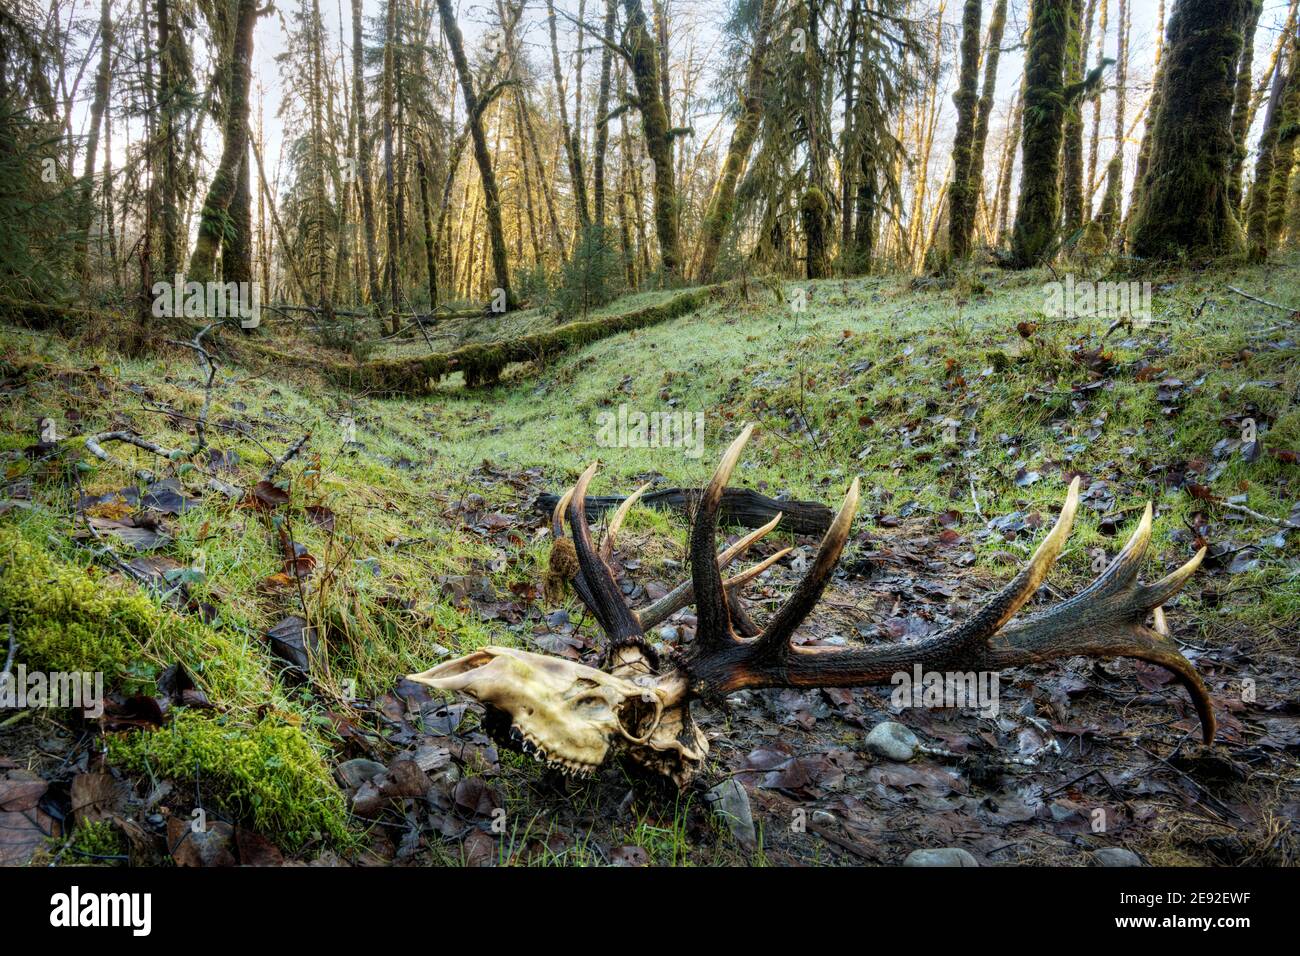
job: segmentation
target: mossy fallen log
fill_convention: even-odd
[[[649,327],[694,312],[707,304],[717,287],[704,287],[683,292],[663,303],[631,312],[572,322],[549,330],[498,342],[472,344],[447,352],[410,359],[373,360],[359,365],[340,365],[326,370],[332,381],[344,387],[387,395],[415,395],[427,393],[450,373],[462,371],[467,387],[496,384],[507,365],[550,360],[564,353],[616,334]]]
[[[497,342],[479,343],[415,358],[372,360],[364,363],[322,362],[318,356],[294,354],[259,343],[243,341],[234,346],[236,351],[248,351],[284,367],[311,368],[322,372],[332,383],[348,389],[384,396],[416,396],[428,394],[445,378],[456,371],[462,372],[467,388],[496,383],[508,365],[553,359],[566,352],[617,334],[649,327],[684,316],[699,309],[713,299],[725,286],[715,285],[685,291],[660,304],[625,313],[571,322],[545,331]]]

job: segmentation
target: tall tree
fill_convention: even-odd
[[[1065,56],[1071,21],[1071,0],[1034,0],[1025,71],[1026,85],[1022,125],[1022,167],[1019,200],[1013,230],[1010,262],[1015,268],[1036,266],[1052,253],[1055,244],[1060,211],[1059,171],[1066,98],[1064,75]]]
[[[952,257],[959,260],[968,258],[977,207],[977,194],[970,176],[973,143],[979,100],[979,65],[982,0],[966,0],[963,18],[958,90],[954,95],[957,112],[957,123],[952,152],[952,177],[949,189],[949,244]]]
[[[581,227],[590,225],[591,219],[582,160],[581,146],[577,129],[570,122],[557,37],[556,16],[553,0],[546,0],[554,81],[561,129],[572,187],[574,192],[576,217]]]
[[[1229,204],[1233,210],[1240,209],[1242,200],[1244,168],[1248,150],[1247,145],[1251,96],[1254,86],[1253,68],[1254,60],[1254,42],[1258,24],[1263,8],[1263,0],[1252,0],[1243,32],[1243,46],[1237,73],[1232,122],[1234,153],[1230,176],[1230,187]]]
[[[616,17],[617,11],[616,0],[605,0],[606,5],[602,48],[601,67],[596,112],[597,127],[593,159],[593,182],[594,218],[597,225],[605,227],[606,185],[605,163],[609,136],[609,109],[611,82],[612,51],[615,40]]]
[[[653,192],[655,229],[659,243],[662,268],[665,280],[671,282],[681,278],[682,268],[677,213],[677,194],[672,153],[672,141],[676,131],[671,130],[661,82],[658,44],[649,29],[641,0],[623,0],[627,23],[625,30],[627,50],[646,149],[655,169],[655,179]],[[439,0],[440,5],[450,0]]]
[[[75,267],[84,284],[88,259],[87,254],[91,224],[94,212],[93,195],[94,175],[102,125],[110,91],[110,75],[114,41],[113,27],[109,0],[101,0],[100,31],[100,61],[96,75],[94,95],[91,107],[90,121],[84,170],[79,189],[79,202],[77,218],[77,243],[75,251]]]
[[[1007,0],[996,0],[989,24],[984,56],[984,76],[971,150],[970,167],[967,176],[969,187],[978,201],[984,194],[984,179],[985,153],[991,115],[995,99],[999,61],[1007,14]]]
[[[1063,152],[1063,229],[1068,241],[1081,227],[1084,219],[1083,146],[1083,97],[1076,97],[1068,106],[1065,120]],[[1066,70],[1068,83],[1072,85],[1082,83],[1085,71],[1088,43],[1087,29],[1083,23],[1084,0],[1071,0],[1071,26],[1067,52]]]
[[[196,242],[188,267],[188,279],[205,283],[213,278],[216,271],[216,257],[230,224],[228,210],[239,191],[241,172],[244,178],[244,190],[248,189],[247,168],[249,117],[249,96],[254,27],[259,14],[256,0],[239,0],[230,60],[224,70],[226,94],[226,116],[223,151],[203,203]],[[244,228],[249,228],[251,222],[245,221]]]
[[[1169,21],[1160,111],[1155,120],[1150,161],[1131,225],[1131,250],[1138,257],[1216,256],[1239,251],[1243,246],[1242,232],[1229,203],[1229,177],[1235,145],[1231,127],[1235,80],[1250,0],[1178,0]]]
[[[364,54],[361,0],[351,0],[353,105],[356,131],[356,166],[363,230],[367,281],[371,303],[379,310],[383,310],[383,294],[378,274],[375,221],[370,156],[367,101],[364,79]]]
[[[735,204],[736,187],[757,137],[762,114],[764,64],[767,54],[776,2],[772,0],[762,0],[757,21],[753,30],[750,56],[740,100],[740,114],[733,129],[721,170],[704,216],[701,232],[701,250],[696,272],[697,282],[708,282],[712,277],[723,238],[730,224]]]
[[[467,124],[480,177],[488,228],[492,264],[499,292],[493,298],[499,295],[507,311],[516,307],[516,301],[511,290],[507,249],[504,237],[499,193],[492,161],[483,127],[482,107],[464,50],[463,38],[449,0],[437,0],[443,31],[447,39],[462,91],[467,115]]]
[[[394,122],[395,90],[396,86],[397,0],[387,0],[386,21],[383,54],[382,102],[382,126],[384,157],[384,186],[385,224],[387,237],[385,283],[391,330],[395,334],[401,326],[398,311],[400,304],[399,277],[400,251],[397,206],[395,191]]]

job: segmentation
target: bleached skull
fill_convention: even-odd
[[[650,679],[641,684],[572,661],[506,647],[487,646],[464,657],[449,661],[422,673],[409,675],[409,679],[438,689],[462,692],[510,717],[511,737],[524,751],[566,773],[592,773],[606,758],[612,745],[647,746],[655,735],[664,713],[665,695]]]

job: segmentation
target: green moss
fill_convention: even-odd
[[[87,570],[58,560],[16,527],[0,527],[0,614],[14,622],[20,661],[31,670],[103,672],[106,691],[154,693],[153,678],[167,664],[181,662],[223,713],[178,710],[167,728],[111,739],[110,754],[125,767],[189,780],[196,774],[211,786],[222,806],[293,848],[318,834],[337,840],[346,835],[343,801],[325,763],[323,742],[304,724],[309,718],[288,702],[270,674],[263,651],[228,633],[166,610],[132,585],[93,578]],[[273,716],[247,717],[264,709],[273,710]]]
[[[58,562],[12,527],[0,528],[0,612],[13,622],[22,660],[30,669],[103,672],[107,683],[124,673],[133,653],[157,629],[158,609],[142,594],[104,588],[79,568]]]
[[[323,753],[302,728],[271,715],[253,722],[183,710],[164,728],[109,739],[109,760],[124,768],[161,777],[200,781],[201,785],[212,785],[220,808],[292,848],[324,837],[338,842],[348,839],[344,801],[328,770]]]
[[[68,848],[77,857],[86,862],[106,862],[104,858],[122,856],[126,853],[123,837],[112,823],[106,820],[84,822],[76,828]]]

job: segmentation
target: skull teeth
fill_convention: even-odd
[[[509,734],[510,739],[523,753],[532,757],[537,762],[542,763],[568,777],[589,777],[593,775],[597,767],[591,764],[551,755],[545,747],[532,735],[512,724]]]

